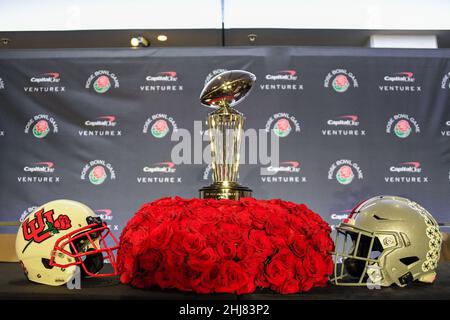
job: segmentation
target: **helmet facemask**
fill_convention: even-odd
[[[335,245],[336,251],[334,254],[334,274],[331,280],[335,285],[352,286],[366,286],[369,284],[375,284],[380,283],[381,278],[380,269],[380,263],[379,259],[383,251],[383,248],[378,238],[372,233],[354,228],[338,227],[336,229]]]
[[[115,253],[119,247],[119,243],[106,224],[98,217],[88,217],[87,220],[88,225],[73,231],[60,238],[56,241],[53,249],[51,253],[51,258],[49,264],[52,267],[66,268],[72,266],[80,265],[81,275],[92,277],[105,277],[118,275],[117,264]],[[104,261],[109,261],[113,269],[113,272],[98,273],[104,267]],[[108,246],[107,242],[111,242],[113,246]]]

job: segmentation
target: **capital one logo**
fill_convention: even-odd
[[[137,177],[137,183],[141,184],[156,183],[164,184],[167,183],[181,183],[183,179],[179,176],[175,176],[176,168],[174,163],[170,161],[161,162],[148,166],[144,166],[142,170],[145,175]]]

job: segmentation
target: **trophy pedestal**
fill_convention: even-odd
[[[202,199],[217,199],[217,200],[221,199],[238,200],[243,197],[252,197],[252,190],[246,187],[242,186],[237,183],[233,182],[217,182],[210,185],[211,186],[204,187],[199,190],[199,197]]]

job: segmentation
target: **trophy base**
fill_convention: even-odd
[[[240,185],[236,183],[222,183],[218,182],[206,187],[201,188],[199,191],[199,197],[202,199],[217,199],[217,200],[221,199],[238,200],[244,197],[252,197],[252,190],[246,187]]]

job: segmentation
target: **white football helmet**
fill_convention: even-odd
[[[55,200],[42,205],[26,217],[19,228],[16,240],[16,252],[25,274],[30,281],[53,286],[61,285],[71,281],[79,265],[81,274],[85,276],[98,277],[113,276],[118,274],[115,252],[119,246],[118,242],[106,224],[87,206],[79,202],[68,200]],[[103,267],[106,258],[114,269],[109,273],[98,273]],[[110,248],[107,241],[112,244]]]

